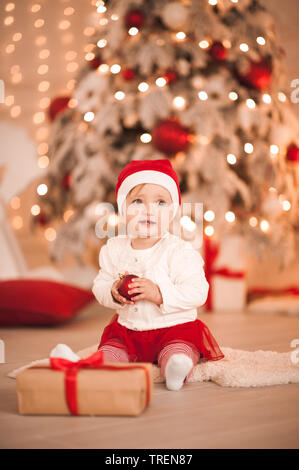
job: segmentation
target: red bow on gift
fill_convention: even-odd
[[[206,278],[210,286],[207,299],[205,304],[207,310],[212,310],[212,275],[219,275],[230,278],[244,278],[246,274],[242,271],[233,271],[229,268],[225,267],[221,268],[215,268],[214,265],[215,261],[218,256],[220,249],[218,243],[215,242],[209,237],[205,235],[203,239],[204,243],[204,250],[205,266],[205,270]]]
[[[98,351],[87,358],[76,361],[72,361],[62,358],[54,357],[50,357],[50,364],[52,369],[57,370],[65,371],[65,393],[69,409],[73,415],[78,415],[77,392],[77,374],[80,369],[88,368],[93,369],[120,370],[126,370],[134,368],[140,368],[144,370],[146,374],[147,390],[147,398],[145,407],[147,406],[150,400],[150,378],[149,371],[145,366],[139,365],[127,366],[107,365],[103,363],[103,351]]]
[[[77,374],[80,369],[85,368],[98,368],[102,367],[103,363],[103,351],[98,351],[87,358],[76,361],[72,361],[62,358],[54,357],[50,357],[50,364],[52,369],[65,371],[65,387],[66,399],[70,410],[73,415],[78,415],[77,392]]]

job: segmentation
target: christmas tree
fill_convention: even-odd
[[[102,202],[112,203],[116,212],[115,185],[119,172],[130,160],[169,158],[178,174],[183,202],[202,202],[204,206],[204,230],[207,235],[220,234],[234,228],[246,238],[246,246],[262,257],[264,247],[270,248],[273,255],[284,267],[293,259],[295,248],[295,232],[298,227],[298,199],[299,139],[298,124],[285,89],[284,50],[280,47],[273,18],[260,0],[182,0],[178,1],[156,0],[96,1],[96,31],[90,40],[90,51],[86,56],[86,63],[76,78],[76,85],[71,96],[58,97],[52,101],[48,115],[53,122],[49,145],[50,165],[44,182],[48,190],[38,198],[41,211],[33,221],[48,225],[53,219],[62,219],[56,238],[50,245],[52,257],[59,261],[68,251],[79,258],[85,248],[87,238],[95,236],[95,225]]]

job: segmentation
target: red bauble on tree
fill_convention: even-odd
[[[163,73],[163,78],[165,79],[168,84],[176,81],[177,79],[177,74],[174,70],[168,69],[165,73],[164,75]]]
[[[48,109],[48,116],[50,120],[51,121],[55,121],[54,120],[58,114],[64,111],[68,108],[68,104],[70,99],[70,97],[64,96],[59,96],[61,97],[57,97],[52,100]]]
[[[102,60],[101,60],[100,56],[95,56],[93,59],[88,62],[89,67],[92,69],[96,69],[102,64]]]
[[[47,216],[42,212],[39,213],[39,214],[35,216],[35,220],[39,225],[43,226],[47,225],[49,221],[48,220]]]
[[[237,68],[236,71],[235,69],[238,80],[247,87],[261,90],[266,88],[270,85],[272,74],[271,65],[263,59],[259,60],[261,61],[256,62],[252,61],[253,60],[248,61],[248,65],[245,71],[240,72]]]
[[[220,41],[215,41],[212,45],[209,50],[209,53],[212,58],[217,61],[221,61],[226,59],[228,51],[227,50]]]
[[[177,153],[177,152],[186,150],[190,144],[192,136],[187,128],[183,127],[177,118],[170,118],[160,122],[152,131],[152,140],[155,147],[163,152],[168,155],[172,155]]]
[[[145,24],[145,18],[144,14],[141,10],[133,9],[135,10],[130,10],[126,15],[125,20],[126,26],[129,28],[133,27],[140,28]]]
[[[287,150],[286,159],[289,161],[299,163],[299,149],[295,144],[291,144],[288,148]]]
[[[133,69],[127,68],[122,71],[122,75],[124,79],[128,81],[134,79],[135,77],[135,70]]]
[[[67,190],[70,189],[71,183],[71,175],[70,173],[66,173],[63,178],[62,180],[62,184],[63,188]]]

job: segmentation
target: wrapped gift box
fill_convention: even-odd
[[[277,313],[278,314],[292,315],[299,316],[299,287],[293,285],[288,287],[280,288],[273,288],[251,287],[248,291],[248,300],[247,311],[251,313],[259,313],[263,314],[268,313],[273,314]]]
[[[244,250],[244,243],[241,236],[233,234],[226,234],[219,240],[204,236],[203,240],[202,255],[205,262],[204,268],[210,287],[207,300],[205,306],[206,310],[223,311],[241,311],[246,307],[247,297],[246,266],[246,258]]]
[[[102,352],[98,351],[88,358],[74,362],[64,359],[50,357],[48,366],[35,365],[22,371],[17,375],[16,380],[18,407],[20,414],[73,415],[113,415],[136,416],[142,413],[152,400],[152,392],[153,384],[151,363],[102,363]]]

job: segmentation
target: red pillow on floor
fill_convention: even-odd
[[[0,281],[0,326],[43,325],[56,325],[65,322],[74,316],[83,307],[91,301],[95,299],[92,292],[75,286],[54,281],[35,279],[15,279],[11,280]]]

